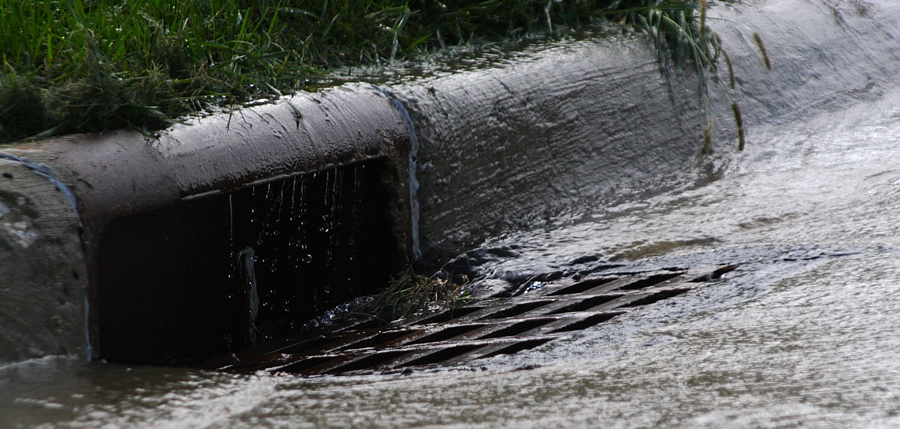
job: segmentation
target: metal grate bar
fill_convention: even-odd
[[[392,371],[415,366],[463,364],[477,359],[518,352],[537,347],[560,337],[605,323],[629,311],[683,294],[697,287],[704,281],[717,279],[737,266],[730,265],[704,270],[674,269],[646,272],[618,273],[586,280],[558,279],[540,289],[528,291],[520,296],[490,301],[445,311],[403,324],[379,329],[359,329],[359,325],[330,332],[322,331],[276,340],[266,344],[211,360],[206,367],[235,372],[250,372],[262,370],[308,375],[370,372],[376,370]]]

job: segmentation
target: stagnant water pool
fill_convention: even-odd
[[[740,264],[736,270],[693,291],[642,308],[595,327],[514,355],[501,355],[461,366],[386,375],[305,377],[266,374],[238,375],[187,369],[124,366],[53,357],[0,366],[0,427],[485,427],[900,427],[900,142],[900,92],[892,92],[878,101],[822,115],[792,126],[757,127],[749,131],[746,152],[721,154],[713,161],[701,160],[678,189],[649,199],[598,209],[593,217],[571,225],[498,238],[484,245],[506,255],[479,267],[495,279],[512,273],[550,271],[588,256],[642,267]]]

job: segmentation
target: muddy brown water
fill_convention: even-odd
[[[598,326],[574,332],[530,350],[453,365],[417,368],[410,373],[304,377],[278,373],[234,374],[193,369],[115,365],[53,356],[0,366],[0,427],[128,428],[323,427],[629,427],[900,427],[900,140],[900,91],[878,87],[880,92],[797,111],[768,126],[755,123],[747,129],[748,148],[741,154],[725,147],[680,172],[646,185],[667,192],[585,210],[579,217],[488,240],[471,254],[485,285],[503,284],[543,273],[585,271],[619,263],[632,270],[739,264],[736,270],[681,295],[632,310]],[[826,79],[797,84],[813,92],[842,85]],[[750,107],[770,99],[758,94],[744,104],[746,111],[775,111],[779,106]],[[771,2],[770,7],[818,7],[816,2]],[[784,26],[786,34],[800,27]]]
[[[189,369],[123,366],[50,357],[0,367],[0,427],[673,427],[894,427],[900,424],[900,226],[900,92],[893,91],[877,101],[817,116],[800,124],[756,128],[749,133],[755,143],[743,153],[720,153],[719,159],[700,161],[679,189],[655,197],[597,210],[596,216],[572,225],[493,239],[484,247],[509,251],[479,268],[497,280],[510,272],[545,271],[573,265],[616,261],[637,267],[729,263],[739,263],[741,268],[695,290],[524,352],[407,374],[307,377],[279,374],[238,375]]]

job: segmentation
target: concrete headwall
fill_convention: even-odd
[[[394,92],[408,107],[414,119],[419,140],[419,200],[421,208],[420,238],[426,258],[438,262],[475,246],[488,237],[510,230],[534,228],[569,222],[602,203],[648,190],[644,180],[680,169],[697,157],[704,124],[697,77],[689,70],[668,79],[663,76],[656,52],[642,34],[616,32],[611,36],[552,46],[509,64],[420,81],[394,88]]]
[[[709,23],[721,37],[724,47],[732,61],[736,85],[734,90],[730,90],[728,72],[724,59],[720,59],[718,74],[713,82],[711,111],[717,140],[731,146],[735,139],[734,121],[730,108],[731,101],[737,101],[742,112],[749,145],[753,144],[754,128],[799,121],[822,112],[843,109],[857,102],[880,99],[887,88],[895,88],[900,82],[900,2],[889,0],[850,1],[838,2],[819,0],[770,0],[744,5],[716,1],[709,13]],[[771,70],[766,69],[760,49],[752,36],[759,33],[770,61]]]
[[[87,355],[85,312],[86,291],[88,282],[86,263],[79,232],[79,220],[65,194],[47,178],[37,174],[21,162],[0,157],[0,328],[0,363],[53,354]]]
[[[24,145],[0,152],[0,167],[6,175],[0,178],[0,285],[0,362],[59,353],[105,358],[110,346],[100,326],[103,274],[98,265],[107,226],[111,221],[270,182],[369,160],[381,160],[388,170],[393,235],[400,253],[412,255],[409,173],[410,140],[407,123],[388,97],[370,85],[347,85],[313,94],[301,94],[275,103],[195,120],[169,129],[154,137],[129,130],[93,135],[79,135]],[[202,297],[219,283],[220,299],[242,293],[240,279],[227,279],[224,273],[220,279],[206,279],[203,284],[158,284],[158,293],[146,291],[147,296],[117,294],[129,317],[150,305],[157,296]],[[148,260],[158,261],[150,273],[157,275],[159,270],[175,270],[161,279],[197,278],[204,272],[218,276],[207,267],[193,267],[189,260],[172,263],[151,253],[161,250],[147,247]],[[160,313],[155,321],[145,315],[127,323],[134,326],[169,326],[184,315],[167,314],[177,308],[195,312],[207,306],[181,302],[155,302]],[[147,279],[146,260],[131,259],[128,267],[116,267],[118,280],[103,287],[124,290]],[[211,340],[208,332],[216,332],[215,342],[239,346],[243,343],[212,326],[178,326],[179,343],[190,345],[189,334],[206,335],[197,345]],[[223,224],[228,238],[228,206],[215,218],[190,220],[199,227]],[[189,205],[177,218],[159,220],[172,226],[204,214]],[[409,256],[389,255],[395,245],[384,243],[380,257],[392,259]],[[154,237],[140,238],[145,231],[134,231],[133,246],[144,245]],[[57,182],[28,170],[26,164],[52,174]],[[211,252],[224,252],[227,264],[234,264],[238,256],[228,257],[228,249],[206,249]],[[128,236],[119,231],[119,245],[128,250]],[[77,211],[63,196],[71,191]],[[247,315],[237,311],[233,319],[247,321]],[[163,340],[147,338],[144,343],[157,344]],[[147,225],[148,232],[165,226]],[[227,314],[207,318],[223,321]],[[191,315],[199,323],[205,323],[199,315]],[[238,225],[234,235],[245,229]],[[234,244],[258,246],[253,242]],[[176,287],[186,292],[172,293]],[[226,292],[229,283],[234,292]],[[188,243],[203,248],[202,243]]]
[[[704,127],[712,119],[715,144],[721,154],[735,152],[737,136],[731,103],[736,101],[743,115],[747,144],[753,144],[753,127],[796,121],[822,111],[881,96],[883,89],[897,85],[900,73],[900,4],[891,1],[843,2],[836,8],[821,0],[777,0],[747,4],[710,1],[709,24],[721,37],[723,48],[731,60],[736,84],[731,90],[727,64],[722,54],[708,84],[708,104],[702,103],[697,74],[670,66],[670,77],[663,76],[656,52],[645,35],[632,33],[555,45],[492,68],[421,80],[392,89],[411,111],[419,138],[420,238],[425,254],[438,262],[475,246],[484,239],[510,230],[528,229],[572,222],[611,202],[651,195],[668,184],[658,179],[699,163]],[[753,33],[759,33],[773,69],[767,70]]]
[[[731,103],[736,100],[743,113],[748,145],[754,144],[753,127],[773,126],[859,101],[880,97],[883,89],[896,86],[900,75],[900,4],[884,0],[834,7],[817,0],[775,0],[752,4],[710,1],[710,25],[719,33],[734,67],[736,86],[732,91],[724,60],[711,80],[708,105],[702,102],[697,76],[689,71],[663,76],[655,51],[645,36],[625,31],[608,37],[551,45],[494,65],[387,86],[387,94],[367,84],[350,84],[313,94],[298,94],[290,100],[196,120],[192,126],[177,126],[152,138],[131,131],[72,137],[21,146],[5,152],[49,166],[77,200],[77,216],[58,185],[11,157],[0,159],[0,322],[0,362],[52,354],[88,354],[88,338],[97,345],[96,317],[89,303],[96,302],[95,246],[109,220],[278,178],[374,158],[390,158],[395,181],[396,232],[410,257],[415,254],[415,196],[419,204],[418,239],[426,266],[433,267],[503,231],[566,224],[609,202],[651,194],[666,186],[659,178],[707,161],[700,154],[703,127],[712,118],[719,160],[727,159],[737,145]],[[763,39],[773,69],[765,69],[753,32]],[[417,135],[410,136],[402,108],[408,111]],[[411,187],[410,162],[421,187]],[[420,144],[416,159],[409,159],[417,136]]]

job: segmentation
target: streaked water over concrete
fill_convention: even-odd
[[[696,292],[650,306],[601,326],[528,352],[492,358],[477,365],[404,375],[307,378],[265,375],[239,376],[191,370],[90,364],[58,358],[29,361],[0,368],[0,426],[117,427],[354,427],[392,426],[521,427],[573,426],[578,427],[789,427],[879,427],[900,425],[900,342],[896,333],[900,322],[900,227],[896,213],[900,212],[900,92],[894,91],[876,102],[818,116],[798,125],[754,129],[754,145],[742,154],[722,155],[718,173],[710,178],[703,167],[694,170],[697,181],[664,195],[611,208],[577,225],[496,239],[489,246],[516,246],[516,256],[491,263],[493,272],[562,266],[590,252],[602,260],[649,256],[639,264],[676,265],[737,261],[742,267]]]
[[[516,355],[498,356],[473,365],[398,375],[305,378],[275,375],[235,375],[180,369],[91,364],[64,358],[45,358],[0,367],[0,427],[602,427],[900,427],[900,420],[900,226],[900,91],[888,88],[876,95],[798,119],[748,128],[748,148],[743,154],[721,148],[712,159],[698,159],[693,167],[655,183],[666,193],[610,206],[600,205],[579,221],[493,238],[481,247],[503,254],[476,267],[487,278],[502,279],[513,273],[571,270],[612,263],[658,266],[739,263],[741,268],[688,294],[654,304],[600,326]]]

